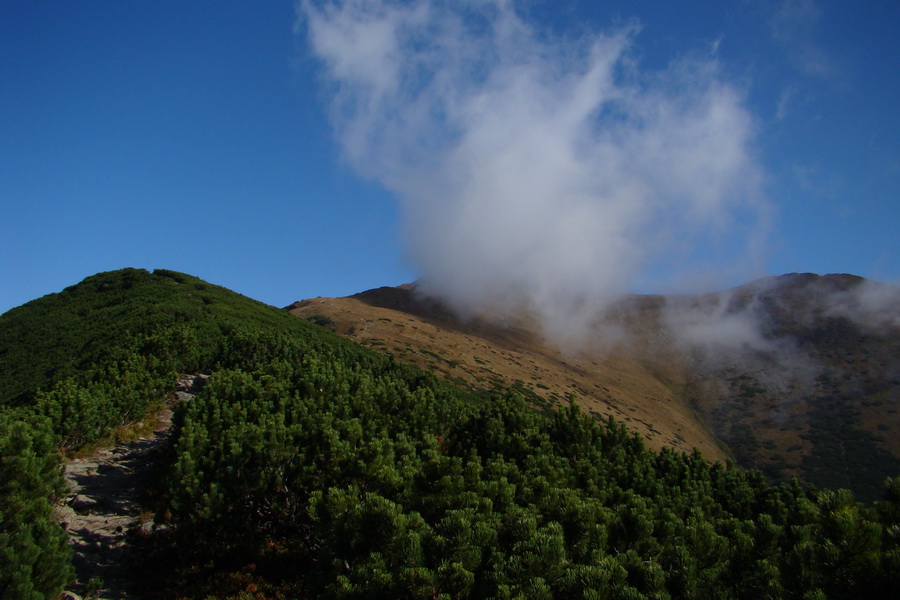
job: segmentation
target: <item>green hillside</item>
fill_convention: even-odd
[[[126,270],[94,276],[67,290],[29,303],[0,317],[0,477],[0,598],[54,598],[72,576],[63,531],[52,522],[51,506],[59,491],[56,451],[100,439],[116,427],[142,416],[174,388],[178,373],[205,371],[211,374],[204,389],[176,412],[174,438],[152,510],[159,525],[150,541],[157,552],[146,557],[158,595],[175,598],[837,598],[891,597],[900,587],[900,478],[889,480],[883,503],[859,504],[847,491],[819,491],[797,483],[771,487],[759,473],[707,462],[698,453],[654,452],[614,421],[600,423],[573,404],[549,415],[536,413],[512,392],[481,403],[430,375],[364,349],[304,321],[189,276],[163,271]]]
[[[0,314],[0,556],[0,598],[52,598],[72,576],[66,538],[52,518],[52,504],[63,492],[56,454],[105,438],[116,428],[142,418],[174,390],[177,374],[230,366],[237,357],[245,365],[264,347],[272,349],[285,339],[302,339],[305,347],[326,347],[354,362],[362,351],[316,327],[276,309],[187,275],[163,270],[128,269],[91,276],[79,284]]]
[[[69,377],[81,379],[110,361],[133,352],[180,363],[169,365],[188,370],[212,366],[210,362],[221,355],[223,338],[238,328],[252,328],[315,337],[315,330],[271,307],[185,274],[162,270],[125,269],[91,276],[78,284],[15,308],[0,316],[0,398],[4,404],[22,404],[32,400],[36,390],[47,389],[54,383]]]

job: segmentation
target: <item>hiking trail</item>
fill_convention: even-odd
[[[66,529],[74,551],[73,561],[77,580],[68,586],[62,597],[77,598],[87,595],[98,600],[154,598],[154,593],[136,580],[133,567],[139,561],[142,542],[153,533],[156,526],[150,512],[144,512],[144,495],[153,477],[157,455],[169,439],[172,431],[172,405],[190,399],[205,383],[206,375],[189,375],[180,379],[173,399],[155,417],[157,421],[152,435],[127,443],[101,449],[89,457],[73,459],[64,465],[64,477],[70,492],[57,509],[57,517]]]

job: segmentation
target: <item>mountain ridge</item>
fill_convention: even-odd
[[[665,446],[687,451],[697,447],[710,459],[724,460],[726,456],[696,422],[687,406],[677,400],[669,384],[661,384],[658,377],[647,377],[646,366],[628,356],[570,357],[545,340],[534,330],[535,323],[526,319],[497,322],[481,319],[461,320],[454,318],[446,307],[433,299],[417,300],[410,289],[394,288],[389,293],[384,287],[340,299],[316,299],[294,303],[286,308],[293,314],[307,318],[321,315],[330,320],[334,331],[366,346],[389,352],[399,360],[430,369],[449,380],[489,392],[511,388],[526,395],[537,407],[545,409],[566,402],[572,394],[588,413],[603,417],[612,416],[642,434],[651,447],[659,449]],[[641,396],[645,401],[642,412],[632,414],[633,403],[617,404],[622,396]],[[664,438],[656,425],[660,420],[675,424]],[[612,375],[598,379],[597,374],[601,370]]]
[[[542,337],[538,322],[528,315],[460,317],[438,300],[417,294],[415,284],[371,289],[345,298],[321,298],[299,301],[285,308],[294,315],[322,321],[341,335],[476,389],[493,391],[509,387],[526,394],[536,407],[545,409],[573,394],[587,412],[624,421],[654,448],[699,449],[712,460],[735,459],[744,466],[761,469],[776,481],[798,476],[823,484],[839,484],[871,497],[877,494],[883,474],[900,468],[900,376],[900,289],[850,274],[792,273],[760,279],[719,292],[672,295],[645,294],[624,296],[596,320],[597,335],[611,338],[587,350],[561,351]],[[837,430],[855,441],[851,452],[866,457],[835,467],[832,447],[841,443]],[[831,415],[843,414],[841,423]],[[858,472],[875,471],[863,477]]]

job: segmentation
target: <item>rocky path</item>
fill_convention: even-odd
[[[142,540],[152,533],[154,525],[151,514],[142,514],[142,502],[148,485],[152,479],[156,455],[170,437],[172,411],[167,408],[157,415],[158,423],[152,435],[128,443],[100,450],[92,456],[73,460],[65,465],[65,478],[71,492],[57,511],[58,517],[66,529],[74,549],[73,561],[77,578],[67,594],[70,598],[88,594],[97,599],[149,598],[154,595],[135,582],[132,570]],[[206,376],[197,375],[184,378],[179,382],[176,401],[189,399],[202,385]]]

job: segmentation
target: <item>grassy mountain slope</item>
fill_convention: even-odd
[[[595,349],[563,353],[543,341],[535,322],[527,317],[461,321],[436,301],[419,297],[408,287],[375,289],[346,298],[323,298],[300,301],[287,308],[295,315],[325,323],[340,334],[461,383],[487,391],[513,386],[538,406],[573,395],[590,413],[615,416],[644,437],[650,447],[700,448],[705,456],[718,460],[730,455],[744,466],[759,468],[778,481],[796,475],[821,485],[848,487],[870,499],[878,496],[883,478],[900,470],[900,381],[900,305],[896,289],[849,276],[793,275],[759,281],[722,293],[679,297],[629,296],[613,307],[598,324],[597,337],[617,335],[612,342],[601,340]]]
[[[621,348],[613,352],[567,354],[541,339],[534,322],[526,318],[496,322],[484,320],[461,321],[438,302],[418,298],[408,287],[375,289],[346,298],[323,298],[301,301],[287,307],[292,314],[328,324],[335,331],[366,346],[389,353],[399,360],[435,372],[448,380],[489,392],[512,388],[523,394],[534,406],[547,407],[574,396],[588,413],[604,417],[612,416],[643,436],[650,447],[658,449],[665,447],[686,451],[697,448],[711,460],[722,460],[727,456],[679,394],[686,381],[682,372],[661,361],[648,362],[635,348]]]
[[[690,299],[691,312],[705,305],[723,322],[738,320],[755,324],[758,336],[754,340],[727,347],[708,347],[693,354],[687,366],[697,390],[695,407],[720,440],[726,442],[741,464],[762,470],[777,481],[795,474],[820,486],[850,488],[865,499],[877,497],[883,477],[900,471],[900,290],[847,275],[818,276],[797,274],[762,280],[719,295]]]

